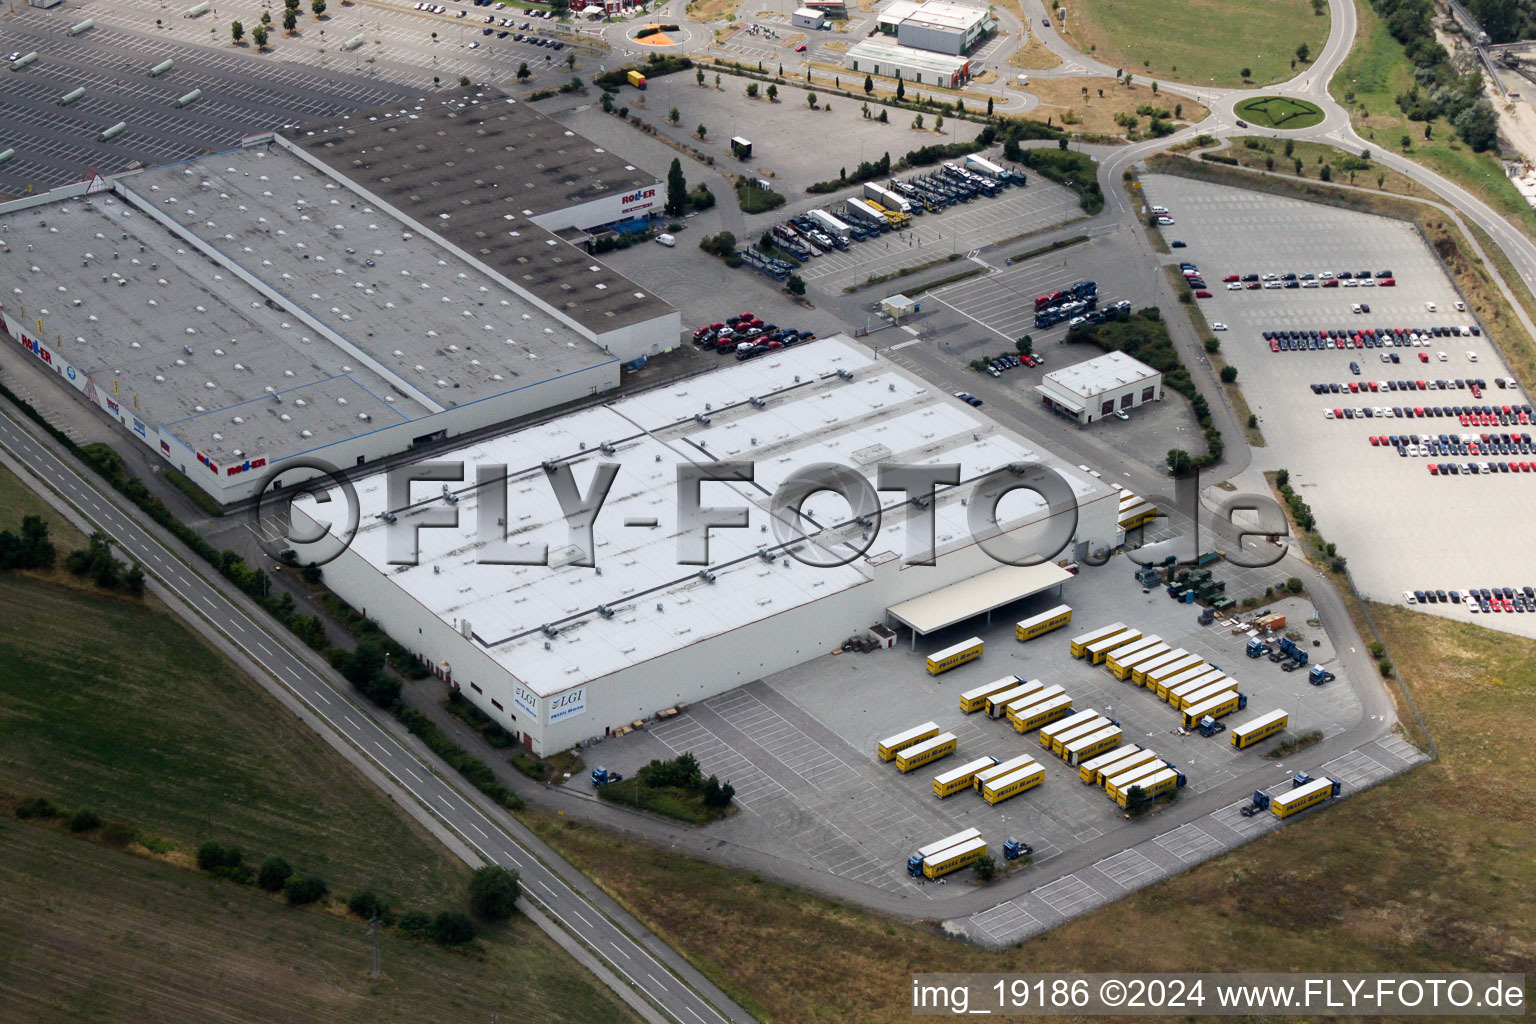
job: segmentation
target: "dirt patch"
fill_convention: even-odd
[[[656,28],[657,32],[640,37],[636,37],[631,40],[641,45],[653,47],[664,47],[678,45],[680,41],[672,38],[667,33],[660,31],[659,25],[648,25],[643,28]]]
[[[1132,130],[1145,130],[1150,118],[1139,110],[1144,107],[1167,112],[1165,119],[1197,122],[1207,117],[1207,109],[1191,100],[1175,96],[1154,94],[1149,86],[1135,85],[1129,88],[1108,77],[1035,78],[1022,90],[1040,98],[1041,106],[1030,115],[1037,119],[1051,118],[1052,123],[1068,125],[1073,132],[1089,134],[1123,135]],[[1131,127],[1117,121],[1116,117],[1136,119]]]
[[[1061,58],[1047,47],[1037,36],[1031,35],[1029,41],[1010,55],[1007,62],[1011,66],[1026,70],[1047,70],[1060,66],[1062,62]]]

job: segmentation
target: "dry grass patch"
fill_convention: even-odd
[[[1148,85],[1134,85],[1129,88],[1107,77],[1033,78],[1023,91],[1040,97],[1040,107],[1029,114],[1032,119],[1050,118],[1052,123],[1068,125],[1073,132],[1085,134],[1124,135],[1130,130],[1116,121],[1117,116],[1127,115],[1137,118],[1136,128],[1145,129],[1149,117],[1137,113],[1137,108],[1145,106],[1168,110],[1172,119],[1176,107],[1182,110],[1177,120],[1197,122],[1207,117],[1208,109],[1193,101],[1179,96],[1154,94]]]
[[[1031,34],[1027,43],[1013,52],[1009,57],[1007,63],[1011,66],[1026,70],[1047,70],[1060,66],[1062,62],[1061,58],[1046,46],[1037,35]]]
[[[684,8],[689,17],[696,21],[705,23],[719,21],[736,15],[740,8],[742,0],[691,0]]]

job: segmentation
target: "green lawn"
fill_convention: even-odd
[[[1290,67],[1299,45],[1305,43],[1313,56],[1321,51],[1327,39],[1331,17],[1315,15],[1309,0],[1090,0],[1068,5],[1063,35],[1081,51],[1131,72],[1139,80],[1151,78],[1230,88],[1248,84],[1266,85],[1287,80],[1306,70],[1304,62]],[[1250,69],[1251,80],[1245,84],[1240,71]]]
[[[1536,213],[1505,176],[1495,153],[1476,153],[1459,141],[1450,123],[1443,119],[1427,123],[1432,138],[1424,139],[1426,123],[1409,121],[1396,104],[1395,97],[1413,86],[1413,72],[1402,48],[1367,2],[1356,4],[1358,24],[1354,47],[1330,85],[1331,95],[1349,109],[1355,130],[1378,147],[1406,155],[1476,195],[1536,240]],[[1407,135],[1410,146],[1405,151],[1401,139]]]
[[[51,539],[61,553],[84,545],[85,538],[34,491],[20,480],[7,468],[0,466],[0,529],[18,533],[23,517],[30,515],[41,515],[49,522]]]
[[[1324,120],[1324,113],[1319,107],[1307,101],[1285,97],[1272,96],[1249,99],[1237,105],[1235,109],[1237,116],[1256,126],[1275,129],[1296,130],[1317,125]]]

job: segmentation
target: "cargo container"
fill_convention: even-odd
[[[1073,657],[1082,658],[1089,644],[1121,632],[1126,628],[1124,623],[1117,622],[1079,635],[1071,639],[1069,646],[1069,651]]]
[[[1166,677],[1156,682],[1155,686],[1150,684],[1146,688],[1157,695],[1161,699],[1166,700],[1168,692],[1187,683],[1194,682],[1213,672],[1210,666],[1204,663],[1178,674]]]
[[[954,753],[957,746],[957,736],[947,732],[905,748],[897,754],[896,761],[899,770],[905,773]]]
[[[1128,508],[1122,507],[1118,523],[1121,528],[1127,531],[1141,527],[1155,520],[1159,513],[1155,506],[1145,502],[1141,502]]]
[[[988,717],[997,718],[1004,715],[1008,705],[1027,700],[1034,702],[1045,688],[1040,680],[1028,680],[1021,683],[1001,693],[992,695],[986,698],[985,704]]]
[[[1103,765],[1094,770],[1093,778],[1087,781],[1102,788],[1106,780],[1127,772],[1141,765],[1157,759],[1157,755],[1150,749],[1143,749],[1109,764]]]
[[[806,214],[831,236],[847,239],[851,239],[852,233],[850,226],[830,213],[819,209],[813,209]]]
[[[1141,638],[1142,634],[1137,628],[1126,628],[1119,633],[1096,641],[1088,645],[1085,652],[1085,659],[1095,665],[1102,664],[1111,653],[1120,648]]]
[[[917,743],[933,738],[939,734],[940,730],[936,723],[930,721],[887,738],[879,743],[877,753],[881,760],[888,761],[894,760],[900,751]]]
[[[976,790],[980,791],[984,783],[1013,773],[1021,769],[1037,763],[1033,757],[1028,754],[1022,754],[997,763],[993,766],[977,772],[973,779],[973,785]]]
[[[1137,744],[1127,743],[1106,752],[1094,756],[1090,759],[1084,761],[1080,766],[1080,775],[1084,784],[1093,783],[1095,774],[1099,768],[1115,764],[1118,761],[1140,752],[1141,748]]]
[[[981,656],[984,645],[980,638],[973,637],[967,640],[935,653],[927,658],[927,669],[930,675],[938,675]]]
[[[970,865],[987,854],[987,845],[982,838],[974,838],[923,860],[923,875],[929,879],[937,878]]]
[[[1105,665],[1112,673],[1116,671],[1116,666],[1124,661],[1158,646],[1162,642],[1160,637],[1156,635],[1146,635],[1133,642],[1118,648],[1105,659]]]
[[[1072,728],[1060,730],[1053,735],[1048,749],[1056,756],[1064,758],[1067,744],[1117,724],[1102,715],[1096,715],[1093,719]]]
[[[1229,690],[1186,708],[1183,712],[1183,721],[1186,728],[1195,728],[1204,718],[1219,719],[1246,706],[1246,696],[1235,690]]]
[[[1136,780],[1126,787],[1117,791],[1114,797],[1116,804],[1122,808],[1127,807],[1132,788],[1140,788],[1146,796],[1153,798],[1175,791],[1180,783],[1180,773],[1170,769],[1165,769],[1154,774]]]
[[[1123,738],[1123,731],[1119,725],[1109,724],[1094,732],[1063,741],[1061,756],[1070,766],[1077,767],[1083,762],[1121,745]]]
[[[962,790],[972,789],[974,778],[978,772],[996,765],[996,760],[988,756],[984,756],[962,766],[936,776],[933,780],[933,792],[938,797],[943,798]]]
[[[1021,697],[1011,699],[1003,706],[1003,710],[1010,722],[1014,721],[1019,713],[1031,707],[1065,694],[1065,688],[1059,685],[1051,685],[1028,693]]]
[[[1188,655],[1170,664],[1165,664],[1149,670],[1145,673],[1143,685],[1154,692],[1159,681],[1173,678],[1204,665],[1203,659],[1197,655]]]
[[[1105,775],[1103,781],[1103,787],[1107,795],[1112,799],[1117,799],[1119,791],[1140,780],[1162,771],[1169,767],[1165,761],[1154,759],[1135,766],[1113,776]]]
[[[890,229],[891,225],[882,212],[863,200],[856,198],[850,198],[846,204],[846,210],[849,216],[862,222],[868,226],[884,231]]]
[[[1338,796],[1342,785],[1337,781],[1326,777],[1322,777],[1287,791],[1271,794],[1268,807],[1276,817],[1285,818],[1323,802],[1332,796]]]
[[[1106,663],[1111,672],[1117,679],[1128,680],[1135,667],[1147,664],[1171,653],[1172,648],[1160,641],[1133,654],[1121,656],[1119,651]]]
[[[1144,686],[1147,671],[1175,663],[1188,656],[1188,652],[1180,647],[1149,661],[1142,662],[1133,668],[1130,675],[1130,680],[1139,686]]]
[[[1219,670],[1212,669],[1191,680],[1186,681],[1174,686],[1170,681],[1166,683],[1162,693],[1163,698],[1176,709],[1181,709],[1183,705],[1180,702],[1182,698],[1192,693],[1208,687],[1214,683],[1226,678],[1225,674]]]
[[[915,876],[922,874],[922,865],[926,859],[961,844],[980,837],[980,831],[974,828],[970,828],[920,848],[908,858],[908,873]]]
[[[1219,679],[1206,685],[1189,690],[1175,698],[1180,702],[1174,706],[1179,710],[1183,711],[1216,695],[1236,689],[1238,683],[1228,677],[1224,676]]]
[[[647,86],[646,76],[638,70],[631,69],[626,72],[626,80],[630,85],[639,90],[645,90]]]
[[[968,154],[965,159],[965,166],[995,180],[1002,181],[1010,181],[1011,174],[998,165],[976,154]]]
[[[1033,788],[1041,783],[1046,775],[1043,765],[1036,764],[1018,770],[1008,775],[990,780],[982,787],[981,793],[984,800],[994,805]]]
[[[1016,625],[1016,639],[1021,642],[1027,641],[1068,624],[1071,620],[1072,610],[1070,606],[1063,604],[1020,621]]]
[[[1288,726],[1288,715],[1286,711],[1277,709],[1246,723],[1232,727],[1231,734],[1231,744],[1239,749],[1244,749],[1281,732]]]
[[[1064,717],[1070,714],[1072,709],[1072,698],[1065,693],[1022,710],[1016,715],[1010,714],[1009,719],[1017,733],[1023,734]]]
[[[1042,746],[1048,750],[1051,749],[1052,740],[1057,734],[1074,729],[1101,716],[1093,709],[1085,709],[1041,728],[1038,738]]]
[[[966,713],[970,713],[987,708],[987,697],[1018,687],[1022,681],[1017,675],[1010,675],[973,689],[964,692],[960,695],[959,704],[961,710]]]

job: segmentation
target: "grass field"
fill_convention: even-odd
[[[1066,125],[1069,131],[1085,134],[1124,135],[1129,130],[1115,121],[1116,115],[1129,115],[1137,119],[1136,130],[1145,131],[1150,118],[1137,114],[1137,108],[1147,106],[1168,111],[1169,119],[1196,123],[1208,116],[1208,110],[1192,100],[1180,96],[1152,93],[1149,83],[1135,84],[1128,88],[1111,78],[1075,77],[1035,77],[1021,90],[1039,96],[1041,103],[1028,117],[1039,120],[1052,119],[1053,124]],[[1173,117],[1175,108],[1179,108],[1178,118]]]
[[[396,809],[285,710],[156,603],[118,600],[13,574],[0,574],[0,792],[48,798],[67,807],[89,806],[110,822],[122,822],[170,842],[182,862],[208,837],[239,845],[251,860],[274,854],[323,877],[343,896],[371,886],[399,910],[462,907],[468,870]],[[104,1018],[125,1005],[154,1008],[160,1019],[323,1019],[305,1012],[253,1014],[241,1001],[246,985],[262,988],[271,1001],[315,997],[348,1020],[470,1018],[487,1019],[493,1010],[529,1021],[631,1019],[613,997],[542,933],[522,922],[489,937],[485,965],[399,941],[384,985],[358,985],[361,924],[331,920],[323,910],[291,911],[252,890],[214,881],[182,867],[138,861],[131,854],[61,837],[68,854],[38,852],[36,839],[6,833],[3,857],[10,895],[0,915],[19,915],[21,924],[3,931],[95,964],[103,983],[94,1006]],[[50,861],[72,865],[77,877],[46,877],[18,903],[16,877],[40,873]],[[194,1013],[159,1013],[167,993],[202,1002]],[[523,994],[524,983],[542,974],[549,987]],[[42,972],[47,956],[27,958],[28,972]],[[136,969],[139,957],[164,961],[158,969]],[[235,932],[237,953],[214,952]],[[144,1012],[121,1012],[114,1019],[146,1019]],[[5,828],[31,837],[35,826]],[[43,1014],[27,1020],[80,1020]],[[29,975],[34,989],[53,991]]]
[[[60,515],[34,491],[4,466],[0,466],[0,529],[17,533],[24,518],[30,515],[40,515],[49,523],[51,539],[60,554],[85,545],[86,537]]]
[[[1407,680],[1441,747],[1442,760],[1288,826],[1276,834],[1131,896],[1014,949],[993,953],[947,940],[929,929],[891,921],[825,899],[568,823],[544,819],[538,827],[549,840],[766,1022],[908,1021],[909,975],[915,971],[1039,971],[1180,970],[1197,963],[1204,970],[1530,971],[1536,945],[1536,812],[1521,795],[1536,784],[1536,762],[1525,753],[1536,739],[1536,643],[1393,607],[1372,607],[1394,661]]]
[[[1478,154],[1459,142],[1450,123],[1442,119],[1427,123],[1433,138],[1424,139],[1425,123],[1408,121],[1396,104],[1395,97],[1413,85],[1412,69],[1401,46],[1367,3],[1357,4],[1357,32],[1353,49],[1330,85],[1330,93],[1349,110],[1356,132],[1377,145],[1408,156],[1464,188],[1486,202],[1530,237],[1536,240],[1536,213],[1505,176],[1497,156],[1490,153]],[[1404,151],[1400,139],[1409,136],[1411,145]]]
[[[1062,59],[1042,43],[1038,36],[1032,33],[1026,43],[1010,55],[1007,62],[1010,66],[1025,70],[1046,70],[1060,66]]]
[[[381,942],[385,978],[369,981],[367,928],[356,917],[294,909],[251,888],[233,886],[163,862],[135,856],[10,817],[8,806],[0,824],[0,856],[7,878],[6,898],[0,901],[0,933],[13,937],[0,961],[0,988],[7,993],[0,1019],[32,1024],[140,1021],[303,1021],[307,1024],[377,1024],[381,1022],[464,1021],[542,1022],[557,1020],[579,1023],[634,1020],[598,991],[574,978],[569,958],[524,919],[516,918],[476,954],[454,953],[400,938],[385,929]]]
[[[1256,97],[1242,102],[1234,108],[1237,116],[1262,128],[1297,130],[1317,125],[1323,121],[1325,115],[1321,109],[1308,101],[1277,96],[1265,97]]]
[[[1241,0],[1085,0],[1069,7],[1063,34],[1078,50],[1131,72],[1138,80],[1151,78],[1227,87],[1244,86],[1241,70],[1247,68],[1253,73],[1248,84],[1269,85],[1304,73],[1306,64],[1290,65],[1299,44],[1306,43],[1313,55],[1319,53],[1326,41],[1331,18],[1313,14],[1311,0],[1265,0],[1260,4]]]

